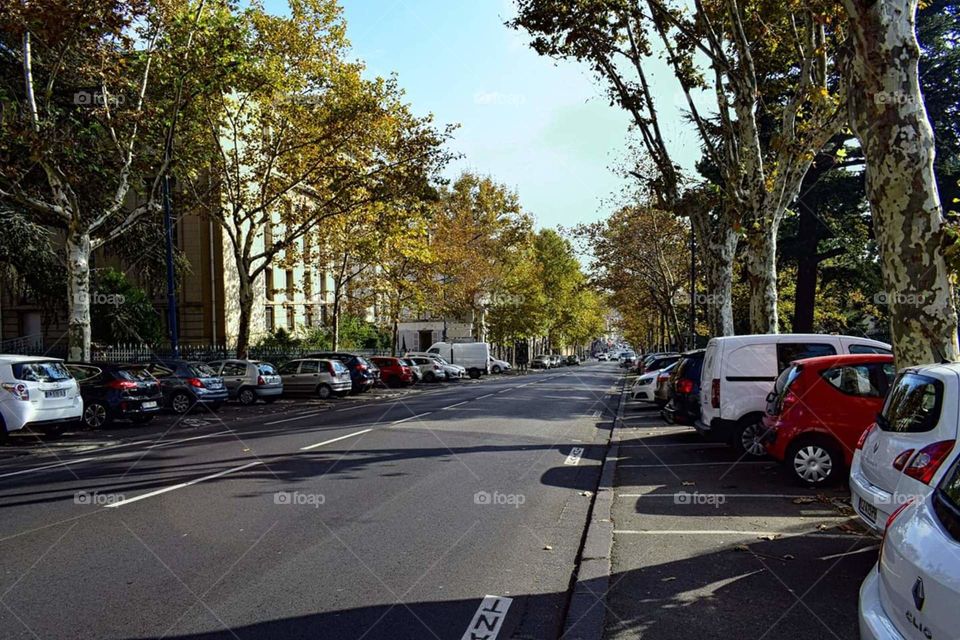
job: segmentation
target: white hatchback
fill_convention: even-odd
[[[955,446],[960,420],[960,364],[939,364],[907,368],[900,372],[891,387],[877,422],[862,435],[853,454],[850,476],[852,505],[864,522],[877,532],[882,532],[890,515],[901,505],[912,499],[927,497],[946,471],[944,463]]]
[[[888,522],[876,568],[870,571],[860,589],[859,622],[861,640],[921,640],[957,638],[960,630],[960,609],[956,606],[960,599],[960,458],[955,457],[937,488],[925,497],[906,504],[894,511]]]
[[[11,355],[0,355],[0,438],[11,432],[29,428],[50,433],[58,432],[68,425],[79,421],[83,412],[83,403],[78,384],[64,365],[62,360],[49,358]]]

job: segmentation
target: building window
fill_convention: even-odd
[[[271,306],[267,306],[265,314],[265,326],[267,331],[272,333],[274,331],[275,327],[274,308]]]
[[[313,306],[308,304],[305,309],[305,323],[307,327],[314,327],[314,311]]]
[[[288,331],[293,332],[295,329],[295,309],[292,305],[286,308],[286,322]]]
[[[305,298],[309,301],[312,297],[313,293],[313,286],[312,269],[308,266],[306,266],[303,282],[303,286]]]
[[[287,269],[285,273],[285,280],[286,296],[289,301],[293,301],[295,294],[294,273],[293,269]]]
[[[268,266],[264,272],[265,294],[267,301],[273,301],[274,297],[275,286],[273,268]]]

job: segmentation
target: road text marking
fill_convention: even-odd
[[[579,462],[584,452],[584,447],[575,447],[571,449],[571,450],[565,461],[565,465],[578,465]]]
[[[506,617],[507,612],[512,602],[512,598],[498,596],[486,595],[470,623],[461,640],[496,640]]]

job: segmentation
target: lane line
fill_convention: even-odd
[[[439,410],[445,410],[450,409],[464,405],[468,403],[470,401],[463,401],[458,403],[456,403],[442,408]]]
[[[267,422],[263,423],[266,426],[294,421],[300,420],[320,415],[324,411],[316,411],[316,412],[289,418]]]
[[[355,432],[314,444],[306,446],[300,448],[301,451],[309,451],[326,445],[373,431],[372,427],[359,431]]]
[[[120,501],[105,505],[104,508],[116,508],[124,505],[191,486],[203,482],[221,477],[259,465],[263,465],[263,461],[256,461],[251,463],[185,482]]]
[[[402,419],[392,422],[393,425],[404,423],[408,421],[416,419],[432,414],[432,412],[427,412],[418,414]]]
[[[813,504],[818,502],[815,496],[807,494],[737,494],[717,493],[727,498],[737,498],[748,499],[752,498],[763,499],[786,499],[809,498],[814,500]],[[644,494],[638,493],[618,493],[617,497],[630,498],[674,498],[676,494],[658,494],[648,493]]]
[[[483,399],[489,397],[493,395],[493,393],[489,393],[475,398],[476,400]]]

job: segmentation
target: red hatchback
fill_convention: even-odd
[[[860,354],[818,357],[795,361],[781,373],[767,399],[768,404],[764,418],[766,449],[771,456],[787,465],[794,477],[803,484],[817,486],[846,477],[858,441],[866,429],[875,422],[895,373],[892,355]]]
[[[410,384],[414,381],[414,377],[412,369],[401,362],[399,358],[393,357],[372,357],[371,360],[381,371],[381,378],[387,385],[400,384]]]

